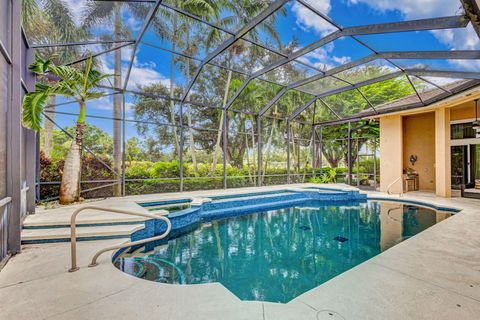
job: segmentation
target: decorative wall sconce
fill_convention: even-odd
[[[409,160],[412,165],[413,167],[414,165],[417,160],[417,155],[411,155],[409,159]]]

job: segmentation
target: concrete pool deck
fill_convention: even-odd
[[[0,273],[0,319],[200,319],[409,319],[480,319],[480,204],[478,200],[457,198],[445,199],[426,194],[409,194],[399,199],[416,201],[462,209],[461,212],[323,284],[305,293],[286,304],[241,301],[219,283],[195,285],[171,285],[152,282],[133,277],[120,271],[113,266],[110,253],[104,255],[99,259],[100,265],[94,268],[87,268],[89,260],[96,251],[107,246],[118,243],[123,240],[86,241],[78,243],[78,256],[81,269],[74,273],[68,273],[70,258],[70,243],[56,243],[25,245],[22,253],[12,258]],[[174,199],[203,196],[278,190],[294,187],[305,187],[311,184],[151,195],[101,200],[90,204],[102,206],[143,210],[134,202],[164,199]],[[51,220],[54,214],[63,219],[71,214],[75,206],[42,211],[28,218]],[[400,198],[376,192],[366,192],[369,196],[396,199]],[[95,219],[99,217],[92,213],[87,219]],[[345,185],[327,185],[333,188]]]

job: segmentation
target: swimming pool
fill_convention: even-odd
[[[288,207],[228,217],[223,219],[205,219],[190,232],[176,236],[166,241],[139,248],[119,254],[114,261],[115,266],[125,272],[143,279],[165,283],[192,284],[219,282],[242,300],[258,300],[284,303],[350,269],[452,215],[453,213],[399,202],[371,201],[348,201],[332,202],[310,200]]]

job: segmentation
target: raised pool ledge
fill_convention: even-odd
[[[356,189],[315,189],[290,188],[279,193],[257,194],[239,194],[239,198],[230,198],[218,200],[213,200],[207,197],[201,198],[200,197],[192,199],[190,208],[168,214],[168,218],[171,220],[172,226],[170,237],[176,237],[194,229],[203,222],[217,220],[235,216],[270,210],[283,208],[296,205],[310,201],[324,201],[328,202],[359,201],[366,200],[367,196],[361,193]],[[160,234],[166,230],[166,226],[164,222],[159,220],[147,220],[145,223],[145,228],[132,234],[132,241],[148,238]],[[168,201],[161,201],[162,204],[169,204]]]

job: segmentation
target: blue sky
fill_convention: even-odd
[[[342,26],[350,26],[456,15],[462,14],[460,0],[308,0],[307,2]],[[378,51],[437,50],[480,49],[479,40],[470,24],[466,29],[414,32],[366,36],[358,37]],[[286,16],[277,15],[276,25],[282,44],[289,45],[296,38],[299,49],[312,43],[337,29],[336,28],[296,1],[290,1],[286,6]],[[144,85],[160,81],[168,85],[170,57],[170,53],[141,44],[136,53],[128,87],[134,89],[139,85]],[[350,38],[341,38],[304,56],[300,60],[325,70],[358,59],[371,53],[370,51]],[[415,67],[427,63],[431,68],[438,69],[480,70],[478,61],[397,61],[403,67]],[[88,114],[99,116],[112,116],[112,100],[110,96],[89,104]],[[141,28],[143,21],[136,21],[128,12],[123,11],[124,19],[134,35]],[[149,29],[143,40],[168,48],[172,47],[168,41],[160,39]],[[113,54],[98,57],[103,64],[104,71],[112,73],[113,69]],[[132,47],[127,47],[122,50],[122,68],[125,74],[132,52]],[[109,133],[112,133],[112,123],[108,121],[88,120]],[[176,86],[184,86],[187,81],[180,70],[175,68]],[[56,116],[62,126],[73,124],[75,117]],[[198,58],[203,58],[216,47],[199,49]],[[79,15],[82,6],[72,0],[65,0],[71,3],[75,14]],[[272,45],[272,39],[260,30],[261,42]],[[58,111],[77,112],[78,107],[65,106],[56,108]],[[126,132],[126,137],[137,136],[134,125],[129,125]],[[131,116],[130,107],[132,103],[131,97],[127,95],[127,116]],[[203,27],[201,33],[209,32],[209,27]],[[437,79],[439,83],[449,80]],[[229,15],[229,11],[222,14]],[[106,26],[103,30],[109,30]],[[225,39],[229,36],[225,34]]]

